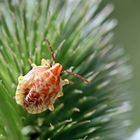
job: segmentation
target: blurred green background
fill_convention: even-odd
[[[133,90],[129,92],[133,95],[131,96],[133,107],[131,117],[132,124],[130,128],[130,132],[132,133],[134,131],[138,128],[140,128],[140,93],[139,95],[140,89],[140,0],[104,0],[104,3],[106,3],[110,2],[114,4],[115,8],[115,9],[112,15],[110,15],[114,18],[115,17],[118,21],[118,25],[115,30],[115,37],[114,39],[115,43],[119,44],[123,46],[130,59],[130,63],[132,64],[133,68],[133,78],[131,81],[131,90]]]
[[[140,110],[139,108],[140,104],[140,100],[139,102],[140,97],[139,93],[140,89],[139,83],[140,79],[139,72],[140,68],[139,55],[139,50],[140,38],[139,40],[140,32],[140,27],[139,29],[140,21],[140,0],[103,0],[103,2],[101,6],[102,7],[109,3],[111,3],[115,6],[115,10],[114,11],[111,15],[112,18],[116,18],[118,21],[118,26],[115,28],[114,33],[115,31],[114,43],[120,45],[124,47],[127,55],[129,56],[130,60],[130,64],[132,65],[133,69],[133,78],[130,83],[131,87],[129,92],[131,93],[129,98],[130,98],[132,102],[133,108],[131,112],[131,120],[132,124],[129,128],[130,136],[136,129],[140,128]]]

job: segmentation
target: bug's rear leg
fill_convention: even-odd
[[[50,111],[54,111],[54,105],[52,104],[51,103],[48,107],[48,108]]]
[[[41,65],[46,65],[50,67],[51,62],[50,61],[49,59],[45,60],[47,59],[42,59],[41,61]]]
[[[58,97],[62,97],[64,94],[61,90],[58,94]]]
[[[18,81],[22,80],[24,76],[19,76],[18,79]]]

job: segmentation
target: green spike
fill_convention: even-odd
[[[114,8],[110,4],[101,9],[99,7],[101,0],[65,0],[61,1],[53,0],[12,0],[14,1],[6,0],[0,3],[0,86],[0,139],[7,140],[28,140],[26,139],[45,140],[73,140],[73,139],[80,140],[96,140],[101,139],[118,140],[119,138],[124,139],[123,135],[120,131],[124,132],[123,120],[124,122],[123,110],[119,112],[123,103],[127,101],[127,92],[126,84],[131,74],[127,58],[124,54],[123,49],[113,45],[112,43],[113,35],[112,31],[116,25],[116,20],[108,18]],[[62,64],[65,69],[73,68],[73,72],[83,76],[90,80],[90,84],[86,85],[77,78],[67,74],[62,75],[62,79],[67,79],[74,82],[74,84],[65,86],[63,89],[64,96],[58,99],[58,100],[55,104],[55,108],[53,112],[48,111],[35,115],[28,114],[24,109],[18,106],[13,98],[15,95],[19,75],[24,75],[32,68],[27,60],[31,59],[35,64],[40,65],[42,58],[51,59],[50,53],[43,41],[46,36],[51,43],[56,57],[56,61]]]

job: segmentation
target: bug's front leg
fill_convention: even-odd
[[[74,82],[69,81],[68,79],[64,79],[63,81],[62,79],[62,86],[73,83]]]
[[[50,61],[49,59],[45,60],[47,59],[42,59],[41,61],[41,65],[46,65],[50,67],[51,62]]]
[[[36,67],[36,63],[35,65],[30,58],[28,60],[30,64],[32,67]]]

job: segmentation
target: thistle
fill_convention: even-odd
[[[112,6],[108,5],[101,10],[97,10],[101,1],[97,0],[69,0],[65,1],[49,0],[12,0],[14,1],[7,0],[0,3],[0,67],[1,65],[0,78],[0,139],[5,140],[24,140],[28,139],[39,140],[101,140],[117,140],[124,139],[124,128],[123,121],[126,121],[123,114],[127,111],[127,103],[126,93],[127,89],[125,85],[126,81],[130,78],[130,70],[127,63],[127,59],[124,55],[123,49],[117,47],[112,44],[112,39],[113,35],[112,30],[116,25],[116,21],[108,18],[109,15],[112,11]],[[18,76],[27,74],[32,69],[29,60],[30,58],[35,65],[40,65],[41,59],[51,59],[51,55],[47,46],[42,40],[47,36],[51,42],[55,55],[56,60],[61,63],[64,69],[68,69],[74,73],[77,73],[84,77],[91,82],[87,85],[85,84],[75,77],[66,73],[62,75],[62,79],[68,79],[74,83],[63,87],[64,96],[55,101],[55,109],[52,113],[48,110],[39,114],[29,114],[27,111],[17,104],[14,98],[18,82]]]

